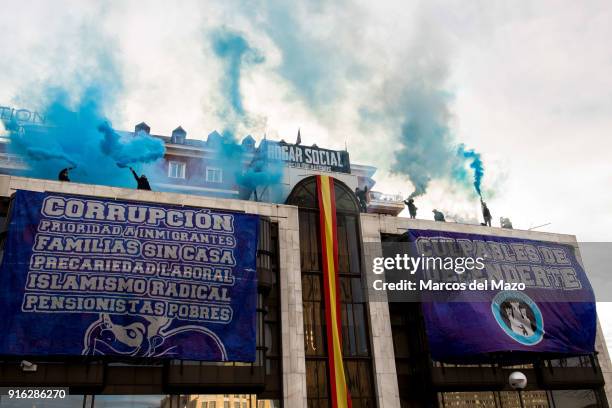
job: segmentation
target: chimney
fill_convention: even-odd
[[[185,143],[186,135],[186,131],[180,126],[178,127],[172,131],[171,139],[171,143],[176,144],[183,144]]]
[[[144,132],[147,134],[150,134],[150,128],[145,122],[141,122],[135,126],[135,133]]]

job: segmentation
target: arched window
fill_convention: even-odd
[[[374,406],[374,398],[373,379],[366,297],[364,287],[364,277],[361,259],[360,219],[359,204],[352,190],[340,181],[334,178],[334,189],[336,205],[339,292],[341,304],[342,338],[343,358],[353,406]],[[316,177],[308,177],[299,182],[288,197],[287,204],[299,206],[300,260],[301,264],[304,330],[308,406],[321,407],[328,407],[330,394],[327,360],[326,325],[325,318],[323,286],[323,272],[317,187]]]
[[[287,199],[286,203],[290,205],[294,205],[301,208],[318,209],[318,198],[316,176],[303,179],[296,185]],[[359,205],[355,194],[342,182],[334,178],[334,190],[336,201],[336,211],[345,212],[359,213]]]

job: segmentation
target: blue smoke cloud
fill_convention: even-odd
[[[249,190],[255,191],[259,187],[266,187],[275,185],[281,182],[282,175],[283,163],[279,160],[271,159],[267,157],[267,145],[265,141],[260,144],[259,150],[255,154],[247,171],[244,172],[239,178],[239,184]]]
[[[410,62],[401,78],[389,80],[389,87],[399,91],[399,102],[379,110],[376,106],[379,100],[371,104],[366,100],[359,111],[363,122],[375,122],[400,123],[396,140],[399,146],[394,155],[394,160],[389,160],[391,172],[408,176],[414,186],[412,197],[425,194],[431,179],[447,179],[466,186],[472,183],[469,168],[473,170],[474,186],[479,195],[484,169],[480,155],[473,150],[459,150],[449,123],[451,116],[449,107],[451,96],[445,89],[447,74],[446,60],[447,50],[440,37],[430,30],[431,24],[424,20],[425,15],[417,17],[416,23],[425,25],[417,29],[419,36],[413,45],[407,44],[412,54],[406,60]],[[282,59],[277,71],[314,110],[324,108],[327,104],[343,97],[343,86],[344,82],[363,78],[370,69],[353,56],[345,53],[334,37],[324,38],[310,35],[309,26],[302,22],[316,19],[318,15],[329,13],[329,3],[315,1],[303,6],[290,3],[273,1],[261,3],[259,9],[264,17],[260,25],[282,53]],[[340,14],[350,23],[351,12],[346,15]],[[414,78],[406,86],[403,81],[407,78]],[[306,12],[308,17],[300,19],[301,12]],[[351,7],[354,11],[359,16],[359,8]],[[355,36],[360,37],[356,29]]]
[[[248,112],[244,109],[241,87],[241,79],[244,69],[264,61],[264,56],[256,49],[252,47],[242,34],[225,28],[220,28],[212,32],[211,36],[212,46],[216,56],[224,62],[224,70],[221,91],[227,106],[220,114],[221,118],[224,122],[224,129],[221,134],[215,132],[209,136],[208,143],[215,152],[215,159],[223,170],[223,174],[230,176],[239,187],[241,198],[247,199],[259,187],[269,186],[278,183],[282,176],[282,169],[279,163],[268,161],[265,155],[250,151],[241,144],[235,134],[239,124],[248,122]]]
[[[136,183],[130,171],[126,168],[129,164],[139,170],[141,166],[163,157],[165,152],[163,141],[144,135],[135,135],[115,132],[104,110],[114,107],[123,90],[123,83],[118,64],[112,51],[113,41],[98,31],[82,29],[79,34],[75,48],[69,51],[81,56],[82,62],[76,69],[58,74],[42,80],[50,86],[37,88],[37,92],[28,96],[41,102],[39,109],[47,119],[44,126],[25,125],[20,129],[16,127],[9,131],[8,151],[25,158],[28,168],[23,171],[23,175],[36,178],[55,179],[63,168],[77,166],[70,173],[70,179],[76,182],[123,187],[136,187]],[[69,59],[69,56],[59,54],[58,60]],[[62,54],[69,52],[65,49]]]
[[[481,188],[481,181],[483,177],[484,173],[484,168],[483,163],[481,159],[481,154],[477,152],[473,149],[466,149],[465,144],[460,144],[458,148],[457,152],[460,157],[465,158],[468,162],[469,166],[473,171],[473,185],[478,195],[482,197]],[[465,172],[461,174],[465,176]]]
[[[448,124],[448,119],[450,115],[448,108],[448,94],[438,90],[432,89],[421,82],[405,90],[402,105],[402,109],[405,115],[399,136],[400,147],[395,151],[395,160],[391,167],[392,172],[405,175],[409,177],[414,186],[414,191],[409,197],[419,196],[426,192],[429,182],[434,178],[443,178],[448,172],[448,165],[457,161],[452,148],[452,136]]]
[[[230,178],[239,188],[240,198],[247,199],[259,188],[260,191],[265,188],[279,183],[282,177],[282,163],[277,160],[269,160],[266,155],[265,142],[262,143],[259,150],[253,151],[245,145],[240,143],[232,132],[226,130],[221,134],[214,132],[208,136],[208,145],[215,153],[214,159],[216,165],[222,168],[223,174]]]
[[[158,139],[153,138],[143,132],[139,132],[127,140],[114,131],[109,122],[105,122],[98,126],[98,130],[103,134],[103,139],[100,144],[102,152],[113,159],[119,167],[124,168],[131,164],[146,163],[151,163],[163,157],[165,152],[164,144]]]
[[[318,44],[309,38],[309,34],[301,29],[301,21],[296,20],[295,4],[284,2],[276,2],[272,4],[261,4],[268,12],[265,24],[265,30],[282,52],[282,60],[277,72],[293,85],[295,90],[311,105],[315,106],[322,102],[327,102],[335,95],[338,81],[333,80],[336,75],[329,68],[329,59],[334,54],[326,53],[326,58],[321,58],[322,51],[327,44]]]
[[[481,184],[484,173],[484,166],[480,154],[473,149],[467,149],[464,144],[456,145],[449,124],[451,116],[449,108],[450,97],[448,93],[421,83],[407,88],[404,92],[402,108],[405,113],[405,117],[399,134],[400,148],[395,151],[395,160],[391,168],[394,173],[408,176],[414,186],[414,190],[409,197],[419,196],[426,193],[429,183],[433,179],[447,179],[462,185],[473,184],[477,194],[481,196]]]
[[[292,96],[297,96],[305,101],[310,108],[321,113],[328,113],[328,109],[336,101],[342,99],[346,92],[345,79],[362,80],[366,81],[370,79],[355,58],[354,49],[345,47],[342,43],[343,36],[348,32],[353,40],[358,43],[362,40],[361,27],[351,30],[348,24],[354,24],[362,10],[353,2],[329,2],[317,0],[304,2],[292,2],[275,0],[255,1],[255,4],[262,17],[258,23],[282,54],[282,59],[275,71],[290,84],[294,92]],[[340,18],[333,29],[327,31],[323,24],[332,15]]]
[[[256,49],[252,48],[247,41],[240,33],[223,28],[213,31],[211,37],[213,50],[217,56],[223,60],[225,66],[225,70],[222,82],[222,91],[232,111],[239,117],[244,117],[246,113],[243,106],[241,90],[240,88],[242,71],[244,67],[263,62],[264,58]]]
[[[104,116],[102,104],[106,99],[105,88],[101,85],[92,85],[84,89],[75,106],[70,103],[71,97],[66,91],[59,89],[46,90],[47,106],[43,108],[48,126],[24,126],[21,131],[16,127],[9,126],[10,143],[8,145],[9,152],[25,158],[28,167],[22,174],[29,177],[48,179],[56,179],[61,169],[71,166],[77,166],[70,174],[71,180],[77,182],[125,187],[135,187],[135,182],[130,172],[119,167],[130,164],[137,165],[153,161],[163,157],[165,150],[163,142],[148,136],[119,135],[112,128],[108,119]]]

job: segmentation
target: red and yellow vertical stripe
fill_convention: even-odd
[[[324,290],[327,336],[329,373],[330,377],[332,408],[351,408],[351,401],[346,380],[342,354],[341,319],[341,314],[338,278],[338,256],[336,210],[333,178],[320,174],[317,178],[317,185],[320,216],[321,242],[322,246]]]

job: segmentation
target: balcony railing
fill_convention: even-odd
[[[368,208],[368,212],[373,213],[389,214],[393,215],[397,215],[404,209],[403,197],[398,194],[388,194],[377,191],[370,191],[369,196]]]

